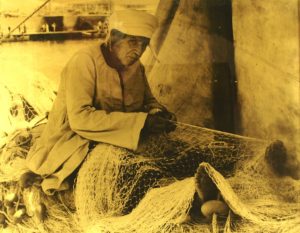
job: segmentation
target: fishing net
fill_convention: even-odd
[[[6,143],[0,150],[0,215],[5,217],[6,220],[4,224],[0,221],[0,229],[3,228],[3,232],[34,233],[62,232],[69,233],[79,233],[81,229],[76,218],[75,209],[72,190],[58,193],[52,196],[48,196],[42,192],[40,185],[36,185],[26,188],[22,188],[20,184],[20,179],[22,175],[28,171],[26,166],[25,159],[30,148],[35,141],[40,135],[44,128],[45,124],[41,124],[34,127],[30,128],[16,130],[15,132],[7,137]],[[36,208],[42,204],[46,209],[44,219],[36,214]],[[16,199],[11,205],[5,204],[6,197],[12,194],[16,195]],[[20,223],[15,217],[16,212],[21,210],[26,209],[26,214],[22,217]]]
[[[54,196],[47,196],[42,192],[40,187],[36,186],[26,189],[21,188],[19,182],[21,176],[28,171],[25,161],[28,152],[33,143],[40,135],[44,127],[41,123],[46,121],[47,112],[51,109],[55,95],[53,84],[44,75],[21,64],[8,62],[4,58],[0,57],[2,77],[0,81],[0,113],[1,111],[0,120],[0,226],[1,232],[35,233],[52,232],[70,232],[74,233],[79,232],[80,227],[77,224],[73,208],[69,203],[73,196],[71,192],[60,193]],[[31,212],[42,203],[47,207],[47,217],[43,223]],[[19,223],[15,217],[15,213],[26,208],[26,214],[22,217],[22,221]],[[9,206],[5,204],[5,199],[12,194],[16,195],[17,199]],[[6,221],[2,222],[4,216]]]
[[[150,137],[142,141],[138,151],[134,152],[106,144],[98,144],[89,154],[79,171],[75,189],[75,201],[72,200],[72,192],[51,196],[44,195],[39,187],[35,187],[25,190],[20,189],[18,183],[21,175],[27,171],[24,162],[29,148],[39,136],[43,129],[43,125],[18,131],[9,138],[8,142],[1,150],[0,195],[2,199],[7,193],[14,192],[21,196],[19,206],[43,202],[47,206],[48,218],[41,224],[29,216],[21,223],[15,224],[11,218],[10,226],[18,232],[126,232],[160,232],[264,232],[299,232],[300,190],[300,182],[289,177],[281,177],[275,176],[265,161],[264,156],[265,149],[269,142],[178,123],[176,131],[170,134]],[[231,210],[227,217],[214,216],[212,220],[199,216],[195,218],[190,217],[194,204],[196,190],[202,189],[197,182],[195,174],[199,167],[208,175],[217,186],[223,200],[227,203]],[[1,213],[5,212],[2,206]]]
[[[53,85],[46,76],[21,64],[9,62],[0,57],[1,67],[1,73],[2,77],[0,81],[0,103],[1,101],[0,110],[1,113],[0,118],[0,146],[4,145],[7,140],[7,136],[12,134],[16,130],[34,126],[39,121],[44,118],[47,112],[51,109],[55,94]]]
[[[100,144],[96,146],[82,166],[77,177],[77,185],[75,191],[75,202],[80,222],[86,232],[139,232],[143,233],[158,232],[218,232],[217,229],[228,232],[300,232],[300,182],[289,177],[279,177],[274,174],[264,158],[265,149],[269,142],[178,123],[176,131],[168,135],[153,136],[143,141],[138,151],[134,153],[130,151],[110,145]],[[227,218],[218,220],[215,216],[211,222],[188,218],[192,208],[196,191],[201,188],[193,177],[199,165],[215,184],[220,192],[222,199],[227,203],[231,210]]]
[[[17,86],[12,80],[1,80],[1,120],[0,195],[2,199],[10,192],[19,193],[22,198],[20,205],[28,205],[32,199],[45,203],[48,211],[48,219],[42,224],[37,223],[34,219],[29,217],[20,224],[8,223],[19,232],[75,232],[83,229],[87,232],[139,232],[144,233],[153,232],[157,233],[172,232],[217,232],[217,229],[227,232],[300,232],[300,183],[289,177],[277,177],[270,169],[264,158],[265,149],[269,142],[216,131],[199,127],[177,123],[177,130],[167,135],[152,136],[142,140],[139,149],[135,152],[105,144],[98,144],[89,154],[79,171],[75,191],[76,217],[69,206],[74,205],[71,192],[66,193],[64,201],[60,196],[47,196],[41,193],[41,189],[37,187],[25,191],[19,188],[18,182],[22,174],[28,171],[24,162],[30,147],[42,131],[42,127],[34,127],[50,108],[55,97],[52,87],[39,76],[23,70]],[[201,188],[194,177],[199,165],[219,188],[222,198],[229,206],[231,210],[226,218],[214,217],[212,221],[201,218],[196,219],[189,216],[193,208],[196,191]],[[0,213],[5,213],[2,205]]]

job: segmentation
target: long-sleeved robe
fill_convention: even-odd
[[[107,143],[133,150],[137,150],[141,129],[143,128],[147,115],[147,111],[153,108],[163,108],[153,96],[149,87],[142,64],[138,61],[121,73],[107,65],[99,46],[93,46],[81,50],[74,55],[63,70],[60,84],[57,96],[50,113],[48,122],[41,136],[32,147],[28,155],[26,160],[28,168],[32,171],[43,176],[42,189],[49,194],[56,190],[66,189],[66,183],[64,181],[81,163],[87,155],[90,141]]]

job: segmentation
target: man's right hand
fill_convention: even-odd
[[[155,134],[164,133],[164,132],[168,133],[172,131],[177,127],[175,125],[174,127],[174,122],[172,122],[160,116],[158,115],[160,114],[148,114],[145,122],[143,130],[147,133],[151,133]]]

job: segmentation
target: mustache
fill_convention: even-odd
[[[136,49],[133,49],[129,51],[126,55],[132,57],[137,57],[137,58],[141,56],[141,52],[140,51]]]

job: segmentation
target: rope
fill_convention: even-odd
[[[171,121],[170,119],[170,122],[172,122],[176,124],[177,125],[186,126],[191,128],[200,129],[211,132],[220,133],[227,136],[232,136],[236,138],[245,139],[252,141],[263,142],[267,142],[267,140],[245,136],[240,135],[226,132],[217,130],[215,129],[211,129],[198,126],[176,121]]]

